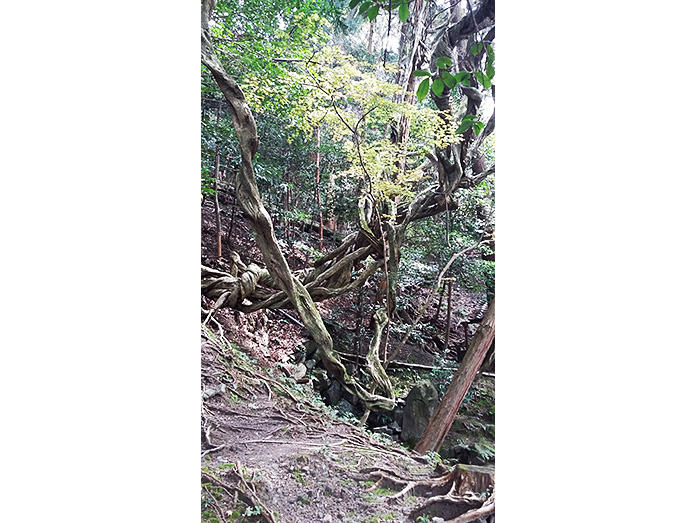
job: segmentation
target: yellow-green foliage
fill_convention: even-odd
[[[414,105],[402,102],[404,93],[402,87],[385,79],[394,77],[395,64],[388,67],[361,62],[335,46],[325,46],[313,54],[305,53],[297,61],[285,63],[282,71],[272,75],[263,70],[249,71],[241,81],[249,105],[256,112],[282,115],[291,134],[311,140],[319,124],[329,132],[333,141],[341,145],[350,166],[334,176],[358,179],[368,178],[373,197],[379,201],[396,201],[413,197],[413,187],[424,175],[422,170],[416,168],[424,159],[427,152],[456,142],[461,138],[454,134],[454,126],[449,117],[420,103]],[[322,31],[311,30],[325,23],[318,15],[299,14],[298,28],[306,32],[307,40],[318,39],[312,47],[317,48],[323,42]],[[391,139],[392,128],[401,118],[410,120],[409,137],[407,142],[398,146]],[[290,38],[281,31],[276,31],[277,42]]]

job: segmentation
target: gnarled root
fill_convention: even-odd
[[[426,502],[412,512],[411,516],[415,519],[426,512],[443,517],[452,518],[446,523],[461,523],[473,521],[479,518],[487,518],[494,514],[494,494],[486,498],[486,492],[490,486],[494,485],[493,470],[484,468],[466,465],[457,465],[447,473],[433,478],[407,478],[381,469],[366,469],[361,472],[369,472],[368,476],[376,481],[374,488],[382,484],[394,489],[401,487],[400,491],[389,498],[395,501],[413,492],[421,496],[431,496]]]

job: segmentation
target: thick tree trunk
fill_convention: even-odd
[[[476,333],[474,338],[440,404],[429,423],[421,439],[417,444],[414,450],[422,455],[430,451],[437,451],[441,446],[452,425],[458,410],[473,381],[480,367],[495,336],[495,304],[493,299]]]
[[[236,135],[239,141],[241,161],[240,170],[236,179],[236,191],[243,213],[248,220],[270,275],[296,309],[309,333],[316,343],[325,368],[335,376],[348,391],[362,399],[369,408],[392,410],[395,400],[370,393],[349,375],[333,347],[333,342],[308,290],[291,271],[276,239],[271,218],[262,202],[256,181],[253,164],[253,159],[259,147],[259,140],[256,123],[241,88],[227,73],[216,55],[209,27],[209,21],[217,0],[203,0],[201,15],[201,60],[210,71],[228,103]],[[219,302],[225,302],[221,295]]]

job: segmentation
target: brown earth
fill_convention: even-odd
[[[283,374],[279,366],[290,360],[306,335],[293,311],[260,311],[247,315],[231,310],[220,310],[202,331],[201,358],[202,406],[201,438],[202,492],[202,521],[264,521],[263,517],[280,523],[309,522],[413,522],[424,513],[449,519],[482,504],[455,506],[451,503],[429,504],[440,491],[436,488],[416,487],[396,496],[407,480],[427,479],[447,472],[436,456],[427,459],[410,451],[380,434],[372,434],[336,417],[336,413],[324,405],[310,383],[301,384]],[[322,316],[338,332],[352,332],[356,327],[355,295],[346,295],[318,304]],[[261,261],[260,254],[241,219],[237,214],[229,245],[223,241],[223,259],[227,259],[230,245],[240,254],[245,263]],[[202,211],[202,262],[208,263],[215,257],[215,228],[211,205],[204,205]],[[397,361],[433,366],[437,348],[407,344]],[[474,310],[481,297],[455,293],[453,310]],[[287,254],[291,268],[301,268],[311,261],[302,250],[289,247]],[[416,302],[426,297],[427,289],[409,289]],[[385,480],[374,484],[380,470],[388,477],[405,479],[402,483]],[[223,233],[226,238],[231,216],[229,212],[223,215]],[[364,354],[368,344],[366,339],[358,354]],[[455,328],[452,337],[462,337],[462,332]],[[370,304],[369,288],[363,298]],[[370,318],[367,314],[363,323],[367,329]],[[399,340],[392,338],[390,346],[395,347]]]

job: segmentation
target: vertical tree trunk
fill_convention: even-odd
[[[420,454],[424,454],[430,451],[438,451],[451,427],[458,410],[473,381],[480,367],[495,336],[495,304],[493,299],[475,335],[470,348],[465,355],[448,388],[439,406],[430,421],[421,439],[417,444],[414,450]]]
[[[214,165],[214,204],[216,224],[217,257],[218,262],[222,259],[222,229],[218,191],[219,187],[218,181],[220,174],[220,145],[216,142]],[[216,133],[217,131],[220,115],[220,103],[218,106],[216,121]]]
[[[451,324],[452,298],[452,288],[453,278],[447,278],[448,292],[448,296],[447,311],[446,322],[445,345],[444,349],[443,354],[446,355],[449,347],[450,335]]]
[[[443,298],[445,291],[445,285],[444,283],[442,287],[441,287],[439,299],[435,314],[434,321],[436,324],[438,320]]]
[[[367,47],[367,52],[369,55],[373,53],[374,28],[375,26],[375,19],[374,19],[370,21],[369,30],[368,42]]]
[[[214,176],[214,204],[216,225],[217,257],[219,262],[222,258],[222,228],[220,210],[218,190],[219,186],[218,184],[219,172],[219,145],[216,145]]]
[[[259,148],[259,138],[255,121],[241,88],[227,73],[215,53],[208,23],[217,0],[203,0],[201,10],[201,60],[209,70],[227,101],[240,148],[241,161],[235,184],[240,205],[244,216],[248,219],[257,244],[270,274],[274,278],[300,316],[303,323],[316,344],[325,368],[336,377],[348,391],[363,400],[367,408],[377,408],[385,410],[393,410],[395,402],[393,397],[388,398],[372,394],[348,374],[333,346],[333,341],[308,291],[299,279],[292,272],[275,236],[273,224],[261,198],[254,173],[253,160]]]
[[[323,253],[323,233],[324,229],[321,198],[320,189],[320,125],[317,128],[316,144],[317,148],[316,157],[316,197],[318,208],[319,230],[320,240],[319,251]]]

